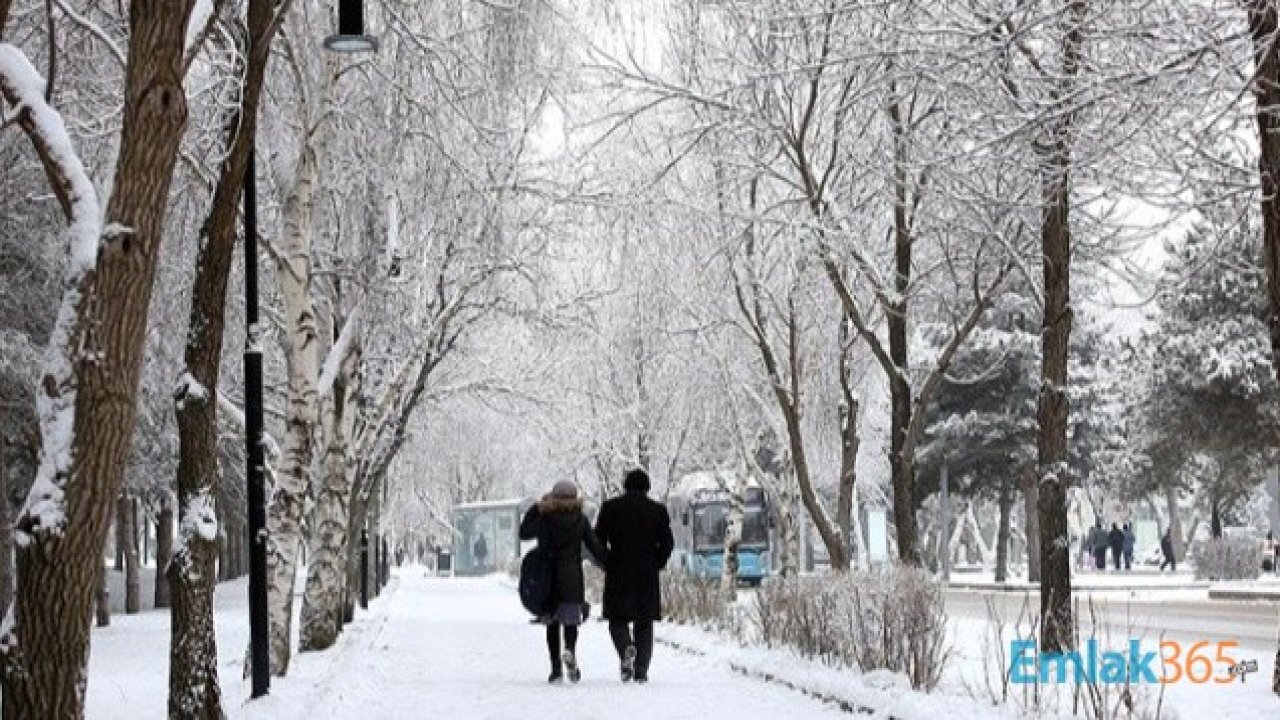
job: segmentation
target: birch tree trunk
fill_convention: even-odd
[[[20,533],[14,623],[4,628],[3,649],[8,670],[3,677],[4,706],[16,717],[56,720],[83,716],[90,623],[106,538],[130,450],[149,303],[159,257],[172,173],[188,113],[182,81],[184,40],[193,0],[133,0],[130,4],[130,35],[125,80],[121,139],[105,226],[99,226],[96,194],[65,136],[61,119],[38,98],[13,99],[25,90],[6,76],[25,55],[0,43],[0,88],[10,105],[41,116],[32,139],[55,157],[67,183],[55,192],[72,198],[72,240],[62,302],[50,344],[49,362],[37,398],[42,424],[41,468],[15,530]],[[50,132],[61,136],[50,144]]]
[[[351,405],[358,393],[355,383],[355,369],[359,362],[358,349],[347,356],[334,384],[325,422],[329,439],[325,450],[323,482],[317,498],[310,525],[311,535],[308,543],[311,553],[301,615],[300,651],[324,650],[333,645],[343,625],[343,600],[346,583],[347,557],[351,543],[348,514],[354,477],[353,468],[347,454],[353,423],[354,409]]]
[[[723,488],[728,494],[729,503],[723,549],[724,555],[720,585],[721,596],[727,610],[730,614],[737,599],[736,593],[739,565],[739,550],[741,542],[745,509],[744,496],[745,492],[743,472],[735,472],[732,484]]]
[[[283,454],[269,509],[268,524],[271,548],[268,558],[268,582],[271,662],[273,672],[280,677],[286,674],[289,666],[294,587],[302,536],[302,519],[311,482],[314,452],[314,433],[318,418],[318,336],[315,312],[311,300],[311,245],[314,190],[317,179],[317,149],[307,142],[301,152],[294,188],[285,205],[284,247],[279,272],[287,337],[285,350],[288,369],[285,442]]]
[[[781,573],[784,578],[794,579],[799,577],[800,562],[799,555],[799,537],[798,520],[795,512],[796,498],[789,488],[776,494],[776,503],[779,528],[782,537],[781,548]]]

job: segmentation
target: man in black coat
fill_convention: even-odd
[[[1124,544],[1124,533],[1115,522],[1108,535],[1109,543],[1111,549],[1113,560],[1115,570],[1120,570]]]
[[[624,481],[624,496],[605,501],[599,513],[594,533],[607,549],[608,557],[603,602],[603,615],[609,622],[610,633],[622,663],[622,681],[647,682],[653,646],[653,622],[662,618],[659,573],[671,555],[674,543],[666,507],[646,497],[651,483],[646,473],[638,469],[627,472]]]

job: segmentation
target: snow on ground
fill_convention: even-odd
[[[986,698],[983,661],[992,657],[985,619],[954,616],[949,624],[953,657],[938,692],[928,695],[910,692],[902,679],[885,673],[861,674],[799,658],[786,651],[749,648],[694,628],[662,624],[649,686],[621,685],[616,678],[617,662],[604,625],[594,620],[584,627],[578,648],[584,675],[580,685],[547,685],[548,666],[542,628],[529,623],[507,579],[499,577],[469,579],[428,577],[420,567],[398,569],[387,591],[343,633],[335,649],[295,656],[288,678],[274,679],[270,697],[251,702],[240,670],[247,641],[246,587],[243,580],[219,585],[216,599],[220,670],[228,716],[248,720],[439,717],[452,718],[580,718],[623,717],[717,719],[848,717],[844,710],[786,687],[786,683],[875,712],[874,717],[932,720],[945,714],[951,720],[1015,717],[1013,707],[994,708]],[[169,612],[149,610],[135,616],[113,615],[111,627],[94,631],[89,677],[87,718],[164,718],[167,687]],[[1259,670],[1243,685],[1168,685],[1162,702],[1166,717],[1235,720],[1280,716],[1280,701],[1268,692],[1274,645],[1242,645],[1239,657],[1259,660]],[[1070,704],[1057,711],[1042,711],[1038,717],[1067,717]],[[1156,701],[1158,688],[1144,688],[1149,698]]]
[[[269,697],[248,702],[246,682],[240,677],[242,654],[247,642],[246,586],[243,580],[219,585],[216,598],[219,664],[228,717],[261,720],[440,717],[473,719],[518,717],[529,720],[616,717],[687,718],[691,720],[844,717],[844,712],[789,689],[741,676],[715,658],[700,657],[663,647],[657,648],[648,686],[622,685],[617,678],[617,661],[604,624],[593,621],[583,629],[578,648],[584,677],[579,685],[547,685],[548,664],[542,627],[530,624],[513,591],[498,578],[427,578],[421,568],[398,570],[386,592],[344,632],[337,647],[325,652],[296,655],[288,678],[274,680]],[[134,616],[113,615],[111,627],[94,631],[86,716],[92,720],[164,718],[167,689],[168,612],[151,610]]]
[[[647,686],[621,684],[617,677],[617,661],[604,624],[593,621],[583,628],[578,650],[584,678],[578,685],[546,683],[549,668],[542,627],[530,624],[512,589],[498,577],[470,579],[426,577],[420,569],[403,571],[375,622],[346,635],[346,645],[322,672],[311,657],[299,658],[298,669],[265,701],[251,703],[237,716],[249,719],[404,718],[425,716],[448,718],[553,718],[560,720],[609,717],[714,719],[719,718],[816,718],[845,716],[837,709],[784,688],[743,677],[715,661],[658,647]]]

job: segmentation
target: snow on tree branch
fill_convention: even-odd
[[[95,359],[91,349],[82,347],[77,320],[85,281],[95,268],[100,242],[102,218],[97,193],[71,141],[62,118],[44,99],[45,82],[22,51],[8,43],[0,43],[0,91],[20,116],[22,124],[44,162],[69,217],[67,260],[63,281],[63,296],[46,354],[37,405],[42,441],[39,470],[15,527],[15,540],[20,546],[30,543],[34,532],[60,532],[66,518],[64,508],[64,487],[70,475],[73,461],[72,447],[76,398],[75,363]]]
[[[346,321],[340,334],[325,358],[317,387],[318,399],[323,400],[328,397],[332,390],[337,375],[345,358],[350,351],[354,338],[362,332],[362,314],[363,304],[357,306]]]

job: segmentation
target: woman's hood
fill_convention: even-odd
[[[537,504],[539,513],[544,515],[557,514],[577,514],[581,512],[583,507],[583,501],[579,498],[565,498],[548,495],[542,498]]]

